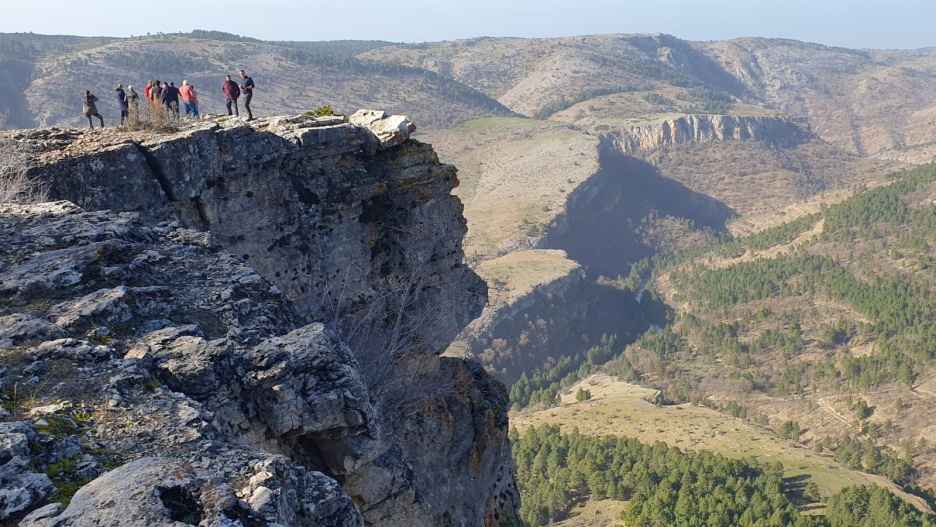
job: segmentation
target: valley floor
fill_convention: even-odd
[[[784,478],[792,485],[804,485],[808,482],[816,482],[823,497],[827,497],[850,485],[873,484],[887,488],[922,511],[933,512],[923,500],[904,492],[887,478],[853,470],[833,460],[831,456],[819,454],[810,449],[776,436],[772,431],[702,406],[689,404],[661,406],[651,403],[655,391],[615,379],[605,374],[596,374],[583,380],[561,394],[562,402],[560,406],[543,410],[522,412],[511,415],[511,423],[522,435],[528,427],[549,424],[558,425],[564,434],[577,427],[581,434],[599,436],[609,435],[633,437],[645,443],[661,441],[684,450],[707,450],[734,458],[749,458],[765,465],[779,460],[785,467]],[[573,523],[564,522],[560,525],[614,525],[622,507],[609,505],[612,499],[573,509]],[[591,392],[591,399],[578,403],[575,396],[580,387]],[[814,506],[803,513],[819,513],[822,509]]]

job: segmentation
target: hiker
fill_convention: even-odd
[[[132,85],[129,85],[126,97],[128,105],[129,115],[129,123],[132,125],[139,122],[139,102],[140,98],[138,94],[134,89]]]
[[[162,88],[159,80],[157,79],[154,83],[150,93],[151,98],[149,99],[155,104],[160,104],[162,100],[161,97]]]
[[[145,89],[145,97],[150,103],[152,102],[152,98],[151,91],[153,87],[153,81],[151,80],[147,82],[147,85]]]
[[[92,118],[92,116],[97,117],[100,121],[101,128],[104,128],[104,122],[103,118],[98,111],[95,104],[99,99],[88,90],[86,90],[83,100],[83,113],[87,118],[91,129],[94,129]]]
[[[164,82],[161,94],[164,106],[167,110],[172,111],[175,115],[179,115],[179,90],[173,85],[175,84],[171,82],[167,84]]]
[[[190,116],[194,118],[198,118],[197,100],[197,96],[193,87],[189,84],[187,80],[183,80],[182,85],[178,91],[184,105],[186,118]]]
[[[129,108],[126,94],[123,88],[122,84],[118,84],[116,91],[116,96],[118,101],[120,112],[120,125],[123,126],[126,120],[129,116]]]
[[[241,78],[245,80],[241,88],[245,94],[245,99],[244,104],[245,108],[248,112],[248,121],[253,120],[254,118],[250,106],[255,86],[252,78],[247,75],[244,69],[239,71]]]
[[[232,104],[233,106],[233,115],[239,116],[237,100],[241,93],[237,83],[233,82],[230,75],[227,75],[225,81],[222,85],[222,91],[224,92],[226,99],[226,104],[228,112],[228,115],[232,115]]]

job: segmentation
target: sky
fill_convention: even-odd
[[[779,37],[853,48],[906,49],[936,46],[936,0],[454,0],[357,0],[349,1],[291,0],[189,0],[182,2],[148,2],[144,0],[97,0],[79,3],[72,0],[0,0],[3,4],[0,31],[91,36],[126,36],[190,31],[194,29],[217,30],[267,40],[383,40],[406,43],[479,37],[547,37],[617,33],[666,33],[688,40],[722,40],[739,37]]]

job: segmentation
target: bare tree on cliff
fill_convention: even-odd
[[[41,182],[29,176],[28,169],[31,158],[30,152],[26,146],[11,139],[0,139],[0,204],[13,203],[36,203],[44,200],[45,196]],[[0,115],[0,128],[2,128],[4,118]]]
[[[352,349],[366,383],[388,417],[396,413],[423,407],[429,400],[459,394],[456,382],[439,371],[439,350],[431,349],[430,343],[439,340],[427,332],[432,331],[430,321],[441,314],[440,309],[444,302],[460,298],[467,302],[471,292],[433,278],[430,264],[449,232],[431,235],[427,229],[410,236],[401,248],[397,260],[407,264],[396,272],[387,273],[388,256],[373,261],[364,282],[372,284],[366,291],[348,291],[348,273],[319,291],[321,305],[330,318],[329,324]]]

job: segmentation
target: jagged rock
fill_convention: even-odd
[[[24,511],[33,505],[39,503],[53,492],[54,488],[47,475],[31,472],[30,443],[37,440],[37,433],[31,424],[26,422],[0,422],[0,520],[5,520],[16,514]]]
[[[645,395],[644,400],[652,404],[657,405],[661,405],[664,401],[663,393],[659,390],[655,390]]]
[[[194,336],[195,326],[188,326],[184,328],[169,328],[152,333],[141,338],[137,346],[150,348],[141,359],[150,356],[158,371],[157,376],[174,390],[194,396],[206,395],[218,389],[221,385],[218,376],[219,362],[225,359],[231,354],[232,344],[227,338],[208,341],[199,336]]]
[[[53,404],[44,406],[34,407],[29,410],[28,415],[31,417],[41,416],[55,413],[60,411],[70,406],[70,403],[57,403]]]
[[[284,456],[277,456],[260,462],[253,466],[255,474],[239,494],[248,497],[248,503],[269,522],[277,521],[285,525],[296,525],[295,515],[283,517],[285,511],[297,511],[314,525],[349,527],[361,527],[364,523],[362,518],[336,481],[318,472],[306,472],[291,466]]]
[[[173,526],[180,520],[192,524],[202,520],[204,506],[196,500],[198,488],[186,464],[178,461],[154,458],[145,458],[115,469],[78,490],[63,513],[50,519],[49,527],[110,525],[115,526]]]
[[[401,434],[410,439],[405,444],[417,478],[417,488],[422,496],[438,510],[444,512],[436,516],[437,525],[522,525],[517,512],[520,502],[509,454],[510,448],[507,439],[507,412],[509,396],[503,384],[489,376],[477,362],[442,357],[439,366],[439,378],[448,380],[448,387],[441,396],[430,399],[423,406],[415,408],[400,421]]]
[[[67,328],[73,328],[84,322],[89,324],[92,322],[100,324],[111,324],[127,322],[133,316],[127,302],[132,300],[125,285],[111,289],[101,289],[83,297],[72,301],[64,302],[53,307],[49,314],[55,324]]]
[[[27,354],[37,359],[69,359],[83,361],[100,361],[105,360],[111,356],[114,348],[104,345],[94,345],[84,340],[79,340],[71,338],[65,338],[54,340],[46,341],[35,347],[28,350]]]
[[[399,115],[387,116],[385,111],[361,110],[357,111],[348,118],[349,123],[367,128],[376,136],[380,149],[387,149],[402,144],[416,129],[416,125],[405,116]]]
[[[299,329],[281,337],[267,341],[236,358],[237,367],[242,373],[241,382],[249,397],[256,402],[261,417],[276,435],[325,433],[334,440],[348,434],[369,432],[374,410],[371,406],[366,388],[355,367],[354,359],[349,349],[325,332],[323,324],[317,323]]]
[[[51,503],[33,511],[24,518],[18,525],[18,527],[48,527],[52,518],[61,514],[64,506],[60,503]]]
[[[336,482],[318,473],[311,473],[292,465],[282,456],[275,456],[255,464],[248,485],[238,492],[230,485],[206,479],[205,471],[182,461],[155,457],[143,458],[120,467],[94,480],[76,493],[67,509],[55,516],[44,513],[45,523],[39,518],[34,518],[35,524],[50,527],[109,525],[114,526],[144,526],[175,525],[179,522],[212,526],[261,525],[295,525],[307,522],[324,527],[359,527],[363,525],[362,518]],[[246,501],[239,499],[238,495],[246,497]]]
[[[33,341],[46,341],[65,337],[66,333],[61,327],[30,315],[22,314],[14,314],[0,317],[0,349],[10,349],[23,343]]]
[[[74,285],[79,283],[82,279],[85,269],[100,258],[102,251],[107,250],[110,246],[104,243],[97,243],[86,246],[70,248],[45,252],[25,263],[13,266],[11,270],[0,275],[0,294],[19,293],[31,293],[36,294],[44,290],[50,290]]]

